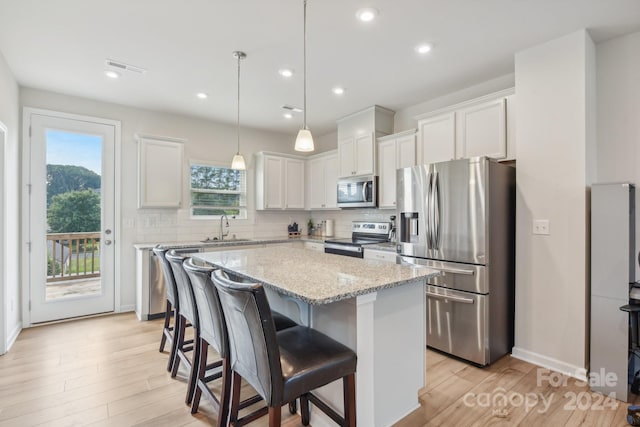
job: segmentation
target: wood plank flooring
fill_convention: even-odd
[[[216,414],[209,402],[203,397],[199,413],[192,416],[184,402],[187,372],[182,369],[175,380],[166,372],[167,354],[158,352],[162,321],[139,322],[132,313],[126,313],[47,325],[24,330],[10,352],[0,357],[0,427],[9,426],[203,426],[212,424]],[[432,351],[427,351],[427,386],[419,393],[422,407],[398,423],[397,427],[432,426],[622,426],[626,425],[626,403],[604,399],[573,379],[552,374],[549,380],[540,380],[537,366],[506,356],[488,368],[481,369]],[[302,426],[299,416],[291,416],[285,406],[283,410],[283,427]],[[258,427],[267,425],[267,418],[263,417],[250,425]],[[242,394],[248,397],[254,393],[247,385]]]

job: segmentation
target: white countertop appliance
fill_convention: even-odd
[[[389,242],[389,235],[392,225],[388,222],[380,222],[352,221],[352,238],[325,240],[324,252],[362,258],[364,253],[364,245]]]

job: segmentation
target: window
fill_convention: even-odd
[[[246,218],[246,171],[241,171],[219,166],[192,163],[190,169],[191,182],[190,186],[191,202],[191,213],[192,217],[208,218],[219,217],[224,214],[242,219]]]

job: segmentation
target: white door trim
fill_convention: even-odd
[[[21,217],[30,212],[29,183],[31,174],[30,165],[30,128],[32,115],[40,115],[66,119],[84,121],[114,126],[115,132],[115,159],[114,172],[115,176],[114,189],[115,193],[114,204],[115,213],[113,238],[114,242],[114,312],[121,312],[121,268],[120,264],[121,254],[120,234],[121,222],[121,121],[114,120],[29,107],[23,107],[22,145],[23,149],[22,158],[22,187],[21,191],[22,201]],[[22,277],[22,323],[24,328],[31,326],[30,301],[29,287],[30,279],[29,263],[25,261],[29,259],[29,249],[27,244],[30,240],[29,221],[23,220],[21,241],[22,247],[21,255]]]
[[[5,255],[7,252],[7,243],[5,237],[7,218],[5,206],[6,195],[6,187],[8,182],[6,172],[6,149],[8,128],[0,120],[0,176],[2,179],[2,188],[0,188],[0,307],[2,311],[0,318],[0,355],[6,353],[8,346],[7,340],[8,332],[7,334],[8,321],[7,316],[10,311],[7,305],[8,301],[7,294],[5,261]]]

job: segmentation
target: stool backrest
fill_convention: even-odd
[[[158,258],[162,267],[163,274],[165,279],[165,290],[167,300],[171,303],[173,307],[179,310],[179,300],[177,292],[176,284],[173,272],[166,258],[167,249],[153,248],[153,252]]]
[[[187,257],[177,254],[173,249],[165,254],[165,256],[171,267],[175,278],[176,285],[178,296],[180,303],[180,314],[190,322],[196,328],[198,328],[199,321],[197,307],[196,305],[190,280],[183,267],[183,262]]]
[[[260,395],[269,406],[282,395],[283,379],[280,358],[279,348],[276,338],[276,332],[268,301],[262,285],[253,283],[240,283],[232,281],[220,270],[213,272],[213,281],[218,291],[228,330],[231,369],[243,377]]]
[[[210,267],[198,266],[194,264],[190,257],[183,264],[185,270],[190,279],[199,316],[199,331],[200,337],[207,341],[207,343],[215,348],[222,358],[228,357],[228,343],[227,330],[218,293],[212,281],[211,276],[215,269]]]

